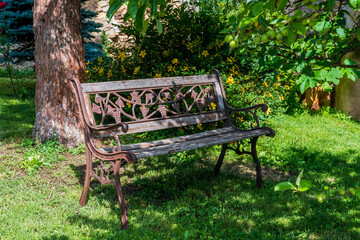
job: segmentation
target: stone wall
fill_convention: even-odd
[[[100,43],[102,43],[101,37],[101,33],[103,31],[107,34],[109,39],[114,42],[125,43],[127,39],[125,34],[120,33],[119,29],[114,25],[124,25],[123,17],[126,12],[126,6],[122,6],[117,12],[112,19],[110,24],[106,21],[106,13],[109,7],[109,0],[90,0],[83,3],[82,7],[88,10],[98,13],[97,17],[91,20],[95,22],[103,25],[100,29],[102,31],[98,33],[92,33],[95,38],[93,41]]]

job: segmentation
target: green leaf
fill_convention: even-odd
[[[237,22],[237,18],[235,16],[231,16],[229,19],[229,22],[231,25],[236,23]]]
[[[293,190],[297,189],[293,186],[293,184],[289,182],[280,182],[282,183],[278,183],[274,188],[274,191],[284,191],[293,189]]]
[[[110,0],[109,4],[109,8],[106,14],[107,21],[110,22],[110,20],[111,20],[113,16],[116,12],[125,2],[124,0]]]
[[[286,6],[288,2],[288,0],[278,0],[276,4],[276,6],[277,10],[281,11],[284,10],[284,9]]]
[[[252,6],[251,11],[254,17],[255,17],[262,11],[263,7],[263,2],[258,2],[256,3]]]
[[[360,198],[360,188],[356,188],[358,189],[355,189],[355,195]]]
[[[356,64],[356,62],[350,59],[345,59],[344,62],[345,65],[352,65]]]
[[[159,33],[161,34],[163,30],[163,26],[160,20],[158,19],[156,19],[156,26]]]
[[[310,87],[310,79],[312,79],[312,77],[307,76],[303,74],[304,75],[301,75],[297,81],[297,83],[299,86],[300,90],[302,94],[306,91],[306,89]]]
[[[298,176],[298,177],[296,181],[296,185],[299,187],[301,179],[303,175],[303,169]]]
[[[287,35],[288,44],[290,45],[294,43],[296,39],[296,33],[290,28],[288,28],[288,37]]]
[[[325,69],[320,70],[319,77],[323,80],[328,82],[332,82],[336,85],[339,84],[340,78],[342,78],[344,74],[340,69],[339,67],[335,68],[331,68],[330,71],[325,70]]]
[[[337,28],[336,31],[340,38],[345,38],[346,36],[346,34],[343,28]]]
[[[301,180],[299,184],[298,190],[301,192],[304,192],[311,188],[312,184],[310,180]]]
[[[147,30],[149,25],[149,20],[151,19],[148,19],[144,21],[141,33],[142,33],[143,36],[145,36]]]
[[[306,28],[302,23],[298,22],[293,22],[292,25],[297,32],[305,36],[307,31]]]
[[[157,0],[152,0],[148,1],[150,2],[151,9],[151,13],[150,18],[153,17],[157,10]]]
[[[322,84],[321,87],[325,92],[331,92],[332,90],[332,89],[331,85],[327,82],[326,82]]]
[[[131,17],[129,13],[127,12],[126,12],[123,18],[124,22],[127,22],[130,18]]]
[[[335,0],[327,0],[327,4],[329,7],[329,11],[331,11],[331,13],[334,9],[335,4]]]
[[[135,27],[138,32],[141,32],[143,28],[144,21],[144,17],[146,6],[146,4],[145,4],[138,8],[138,9],[136,13],[135,22]]]
[[[245,27],[246,26],[251,23],[251,18],[244,18],[246,19],[242,19],[239,24],[239,28]]]
[[[138,7],[139,0],[130,0],[128,4],[128,8],[127,9],[129,10],[127,10],[132,18],[135,19],[137,11],[137,7]]]

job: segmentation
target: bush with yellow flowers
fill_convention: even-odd
[[[88,63],[87,68],[87,82],[112,81],[131,79],[192,75],[209,73],[213,69],[217,69],[221,72],[229,103],[236,107],[243,107],[255,104],[266,103],[270,106],[267,115],[280,111],[285,111],[284,100],[288,91],[289,86],[281,81],[265,68],[261,69],[255,69],[254,59],[251,58],[251,53],[246,51],[238,52],[231,51],[228,43],[224,42],[224,36],[221,32],[224,28],[226,20],[220,11],[214,11],[211,5],[204,5],[197,11],[183,3],[180,7],[168,6],[161,17],[162,29],[161,34],[156,27],[156,21],[150,21],[146,35],[137,32],[133,25],[120,27],[121,32],[126,34],[130,39],[126,46],[120,47],[116,44],[107,46],[107,56]]]

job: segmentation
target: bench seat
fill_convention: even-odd
[[[246,139],[250,139],[256,137],[264,135],[271,136],[271,131],[267,128],[262,128],[254,129],[250,131],[242,130],[232,127],[226,127],[218,129],[179,137],[171,138],[149,142],[125,145],[121,146],[121,150],[131,152],[138,158],[142,158],[162,155],[197,149],[199,148],[212,146],[215,145],[221,145],[226,143],[238,141]],[[113,153],[113,148],[109,147],[101,149],[101,150],[107,153]]]

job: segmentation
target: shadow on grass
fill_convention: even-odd
[[[35,116],[35,104],[33,100],[19,100],[14,98],[0,97],[0,141],[7,140],[11,140],[15,138],[22,138],[31,135],[33,127]]]
[[[123,184],[128,204],[130,225],[128,230],[121,231],[121,215],[115,188],[111,185],[103,186],[92,181],[88,201],[96,201],[101,205],[110,205],[112,218],[91,218],[84,214],[78,214],[70,217],[68,221],[79,226],[88,225],[92,229],[97,229],[88,234],[91,238],[106,239],[116,239],[121,238],[128,239],[179,238],[205,239],[209,238],[232,239],[258,239],[262,238],[281,239],[325,238],[330,239],[355,239],[359,237],[358,220],[359,211],[352,211],[357,208],[356,200],[350,199],[345,202],[341,200],[322,203],[299,196],[293,196],[291,192],[279,193],[273,191],[274,181],[267,179],[263,189],[259,190],[255,188],[255,179],[242,176],[240,172],[235,172],[226,166],[217,178],[212,175],[212,167],[216,162],[205,160],[198,160],[200,155],[202,159],[210,157],[206,149],[188,152],[188,159],[180,162],[172,155],[142,160],[135,169],[126,169],[123,174],[131,179]],[[292,157],[302,155],[308,167],[312,164],[317,167],[305,169],[307,175],[303,178],[312,179],[318,184],[324,184],[324,179],[319,178],[317,170],[324,169],[320,167],[322,162],[329,165],[329,174],[336,177],[341,184],[354,184],[355,178],[350,176],[352,171],[358,171],[358,164],[347,163],[345,156],[349,157],[355,153],[350,150],[340,155],[334,155],[302,148],[290,147],[289,152]],[[83,175],[79,175],[79,168],[73,168],[81,183],[83,183]],[[359,160],[357,155],[355,162]]]

